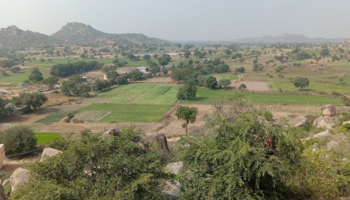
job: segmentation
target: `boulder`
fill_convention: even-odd
[[[145,135],[145,141],[149,143],[158,144],[160,149],[165,153],[167,153],[171,154],[171,152],[168,146],[167,139],[165,135],[161,132],[156,132],[158,133],[154,133]]]
[[[318,143],[314,143],[311,148],[312,153],[313,152],[320,148],[320,145]]]
[[[72,118],[69,118],[68,116],[60,120],[60,123],[70,123],[71,119]]]
[[[327,116],[331,117],[336,116],[336,109],[333,105],[329,104],[328,105],[322,106],[320,110],[321,110],[321,116]]]
[[[51,148],[45,148],[43,151],[42,155],[41,156],[40,162],[42,162],[46,160],[46,159],[56,155],[60,153],[62,153],[62,151]]]
[[[179,197],[180,192],[181,188],[181,184],[177,181],[175,180],[174,182],[166,181],[166,186],[162,192],[170,199],[178,199]],[[182,171],[183,167],[183,162],[180,161],[180,162],[171,163],[166,166],[164,170],[167,172],[170,172],[174,174],[178,174]]]
[[[179,162],[171,163],[167,165],[166,166],[164,169],[166,172],[170,172],[177,175],[182,171],[183,167],[183,162],[181,161]]]
[[[313,124],[315,126],[318,128],[324,128],[331,129],[332,131],[334,124],[335,126],[335,123],[333,119],[331,117],[327,116],[321,116],[317,118],[316,118]]]
[[[338,149],[339,147],[339,143],[335,141],[331,141],[327,143],[327,149],[329,150],[334,149]]]
[[[105,140],[110,138],[110,136],[119,136],[120,134],[120,130],[117,128],[113,128],[115,129],[111,129],[102,134],[102,138],[105,139]]]
[[[16,190],[18,187],[19,186],[28,182],[29,180],[30,175],[29,170],[25,169],[21,168],[17,168],[10,177],[11,188],[12,192]]]
[[[304,116],[300,116],[293,118],[288,121],[288,122],[291,126],[296,127],[308,126],[310,125],[307,118]]]
[[[76,124],[80,123],[84,123],[84,121],[82,120],[76,119],[72,118],[74,119],[71,119],[70,123]]]
[[[319,138],[326,137],[330,137],[333,135],[329,132],[328,128],[326,131],[318,133],[313,136],[313,138]]]

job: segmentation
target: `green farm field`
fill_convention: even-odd
[[[37,145],[42,145],[53,142],[53,139],[58,138],[62,137],[61,136],[59,133],[39,133],[36,135],[37,141]]]
[[[75,114],[79,111],[58,111],[48,116],[37,121],[35,122],[38,123],[51,123],[60,122],[60,120],[67,116],[69,113],[74,114]]]
[[[172,85],[158,84],[144,84],[137,83],[120,86],[117,88],[107,92],[97,94],[97,97],[87,98],[84,100],[85,102],[96,103],[104,103],[125,104],[145,104],[150,105],[148,104],[161,105],[169,105],[174,103],[177,101],[176,96],[179,86]]]
[[[252,103],[267,104],[274,104],[299,105],[307,105],[305,104],[313,105],[317,105],[332,104],[337,105],[341,103],[341,101],[337,99],[328,97],[308,95],[288,94],[268,94],[250,93],[246,93],[242,92]],[[203,104],[210,104],[213,100],[217,99],[222,95],[228,94],[232,94],[236,91],[214,90],[202,88],[197,88],[197,95],[195,99],[187,100],[182,100],[181,103],[189,103],[196,104],[194,103]]]
[[[83,108],[79,111],[106,111],[111,112],[110,114],[100,120],[99,122],[139,122],[137,121],[151,122],[156,120],[160,118],[170,110],[173,106],[163,106],[141,105],[130,105],[110,104],[94,104]]]

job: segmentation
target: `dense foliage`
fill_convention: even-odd
[[[43,93],[35,92],[31,93],[21,92],[18,97],[13,97],[12,99],[12,103],[18,107],[26,106],[26,111],[31,111],[33,108],[34,110],[42,106],[48,99]]]
[[[11,155],[23,153],[33,150],[36,146],[36,140],[34,131],[28,127],[24,126],[14,126],[16,127],[12,127],[5,130],[1,130],[0,133],[0,144],[4,144],[6,151],[6,155]]]
[[[155,151],[146,149],[147,145],[143,143],[140,131],[129,128],[121,131],[120,136],[105,140],[98,134],[93,134],[86,130],[82,132],[80,141],[70,141],[63,139],[58,139],[53,146],[60,149],[64,152],[43,162],[36,162],[29,165],[32,176],[31,180],[12,195],[13,199],[29,200],[36,199],[44,199],[56,200],[67,199],[74,200],[97,199],[101,200],[118,199],[165,199],[161,192],[164,178],[171,178],[171,176],[161,170],[166,161],[164,157]]]
[[[187,99],[195,98],[196,97],[197,89],[195,83],[192,81],[190,81],[186,83],[185,82],[184,86],[180,87],[177,94],[177,99],[179,100],[184,99],[188,100]]]
[[[87,62],[82,61],[78,62],[65,64],[60,64],[52,66],[50,73],[53,76],[61,77],[65,77],[70,75],[79,73],[84,72],[90,71],[94,69],[98,69],[100,65],[99,64],[97,61],[93,61]]]
[[[88,97],[91,90],[90,86],[87,84],[85,79],[78,75],[72,75],[67,81],[63,81],[61,88],[61,92],[66,96],[81,96]]]

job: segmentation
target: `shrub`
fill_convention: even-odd
[[[335,96],[339,96],[341,94],[339,92],[333,91],[332,90],[332,94]]]
[[[347,123],[342,126],[348,130],[350,130],[350,124],[348,123]]]
[[[15,126],[17,127],[12,127],[0,132],[0,143],[3,143],[5,146],[7,156],[8,155],[18,154],[30,151],[34,149],[35,149],[37,139],[35,138],[35,134],[33,130],[31,128],[24,126]]]
[[[68,119],[69,117],[70,119],[74,118],[74,114],[72,113],[68,113],[67,117],[68,115]]]
[[[241,84],[238,89],[241,90],[242,90],[246,89],[246,85],[245,84]]]
[[[267,111],[266,110],[263,114],[266,120],[271,121],[273,120],[273,114],[271,112]]]

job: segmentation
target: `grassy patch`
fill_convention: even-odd
[[[30,62],[24,64],[27,66],[33,66],[31,65],[38,66],[51,66],[59,64],[66,64],[67,62],[68,61],[64,58],[54,58],[50,63],[47,58],[43,58],[46,60],[43,62],[41,62],[41,58],[37,58],[37,60]],[[85,62],[96,61],[100,63],[105,63],[103,64],[111,63],[115,59],[110,58],[100,59],[73,59],[71,58],[69,62],[71,63],[83,61]]]
[[[35,122],[38,123],[51,123],[60,122],[60,120],[67,116],[70,113],[75,114],[79,111],[58,111],[48,116],[37,121]]]
[[[74,118],[82,120],[85,122],[97,122],[109,114],[111,112],[105,111],[83,111],[78,113],[77,113]]]
[[[154,121],[160,118],[161,117],[173,107],[169,106],[163,106],[141,105],[129,105],[109,104],[95,104],[83,108],[79,111],[110,111],[111,113],[99,121],[100,122],[135,122],[142,121],[149,122]]]
[[[58,133],[39,133],[36,135],[37,141],[37,145],[43,145],[49,143],[51,143],[52,142],[54,138],[59,138],[62,136]]]
[[[236,76],[226,73],[221,73],[219,74],[214,74],[214,78],[215,77],[218,79],[227,79],[234,80],[238,80],[238,76]]]
[[[96,97],[84,99],[85,102],[96,103],[104,103],[127,104],[148,104],[167,105],[175,103],[177,101],[176,96],[179,86],[160,84],[131,84],[127,85],[124,85],[110,91],[102,93],[99,93]]]
[[[350,64],[350,62],[330,62],[326,64],[329,66],[349,66]]]
[[[333,98],[327,97],[308,95],[286,94],[268,94],[250,93],[246,93],[242,92],[252,103],[269,104],[278,104],[299,105],[305,105],[308,103],[311,105],[319,105],[330,104],[337,105],[341,103],[341,101]],[[183,103],[191,103],[208,104],[212,102],[212,101],[221,97],[221,95],[226,94],[234,93],[235,91],[216,90],[212,90],[203,88],[198,88],[197,95],[195,99],[180,101]]]

